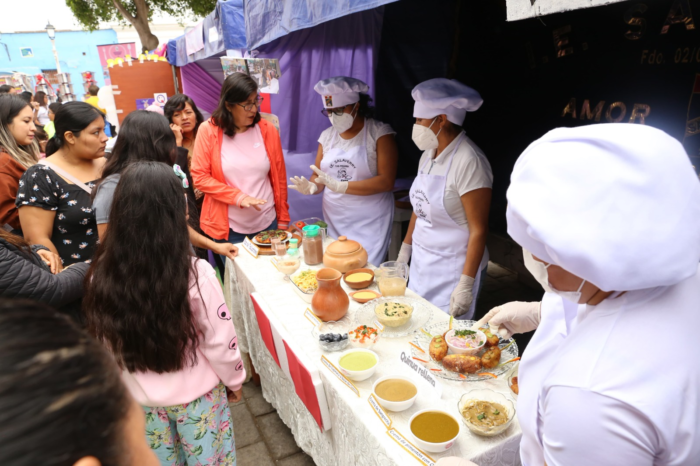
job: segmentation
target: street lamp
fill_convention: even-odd
[[[60,64],[57,51],[55,45],[55,28],[49,21],[45,28],[47,32],[49,39],[51,40],[53,53],[55,58],[57,74],[61,74]]]

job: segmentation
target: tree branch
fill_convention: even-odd
[[[137,14],[137,18],[139,17],[143,18],[144,21],[148,22],[148,16],[149,8],[145,0],[134,0],[134,3],[136,7]]]
[[[135,19],[130,13],[123,5],[120,0],[112,0],[112,1],[114,5],[117,9],[129,22],[133,24],[135,23]]]

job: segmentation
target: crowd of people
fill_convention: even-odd
[[[11,465],[235,465],[235,444],[229,402],[239,401],[246,373],[219,279],[225,260],[237,258],[237,243],[264,230],[289,228],[288,188],[306,195],[321,194],[329,236],[349,236],[363,244],[375,266],[386,259],[393,213],[393,191],[399,157],[392,127],[373,118],[367,84],[351,77],[322,79],[315,87],[331,126],[319,136],[318,152],[309,174],[288,179],[279,132],[259,112],[262,98],[256,80],[239,72],[225,78],[216,110],[206,122],[192,99],[178,93],[159,111],[136,110],[125,117],[108,153],[105,115],[95,102],[48,103],[46,96],[0,95],[0,297],[16,299],[0,302],[0,449]],[[551,132],[533,143],[517,160],[508,192],[508,232],[523,249],[526,266],[547,292],[540,303],[511,303],[491,310],[483,320],[507,339],[513,334],[538,330],[522,360],[518,414],[523,432],[521,455],[525,464],[606,464],[690,464],[700,453],[698,374],[682,357],[667,357],[650,333],[659,329],[659,318],[695,329],[700,323],[700,186],[681,144],[657,129],[631,124],[603,124]],[[413,140],[423,153],[410,193],[413,214],[397,260],[410,265],[409,287],[446,313],[471,320],[488,260],[486,241],[493,175],[487,158],[462,129],[466,113],[477,110],[483,102],[477,91],[457,81],[439,78],[415,86]],[[678,355],[693,355],[700,348],[693,338],[673,341]],[[649,345],[632,345],[630,338],[649,336]]]

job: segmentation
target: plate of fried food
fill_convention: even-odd
[[[519,358],[517,345],[514,339],[504,340],[498,335],[492,334],[487,328],[477,329],[472,329],[475,321],[450,320],[424,327],[416,335],[411,344],[411,352],[413,359],[423,363],[436,376],[450,380],[463,381],[476,381],[488,378],[496,378],[508,372]]]
[[[253,243],[259,246],[271,246],[271,240],[274,238],[279,238],[282,243],[286,243],[292,236],[292,233],[288,232],[284,230],[268,230],[260,233],[253,238]]]

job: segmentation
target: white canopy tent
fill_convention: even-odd
[[[515,21],[533,17],[585,8],[605,5],[619,2],[624,0],[507,0],[507,21]]]

